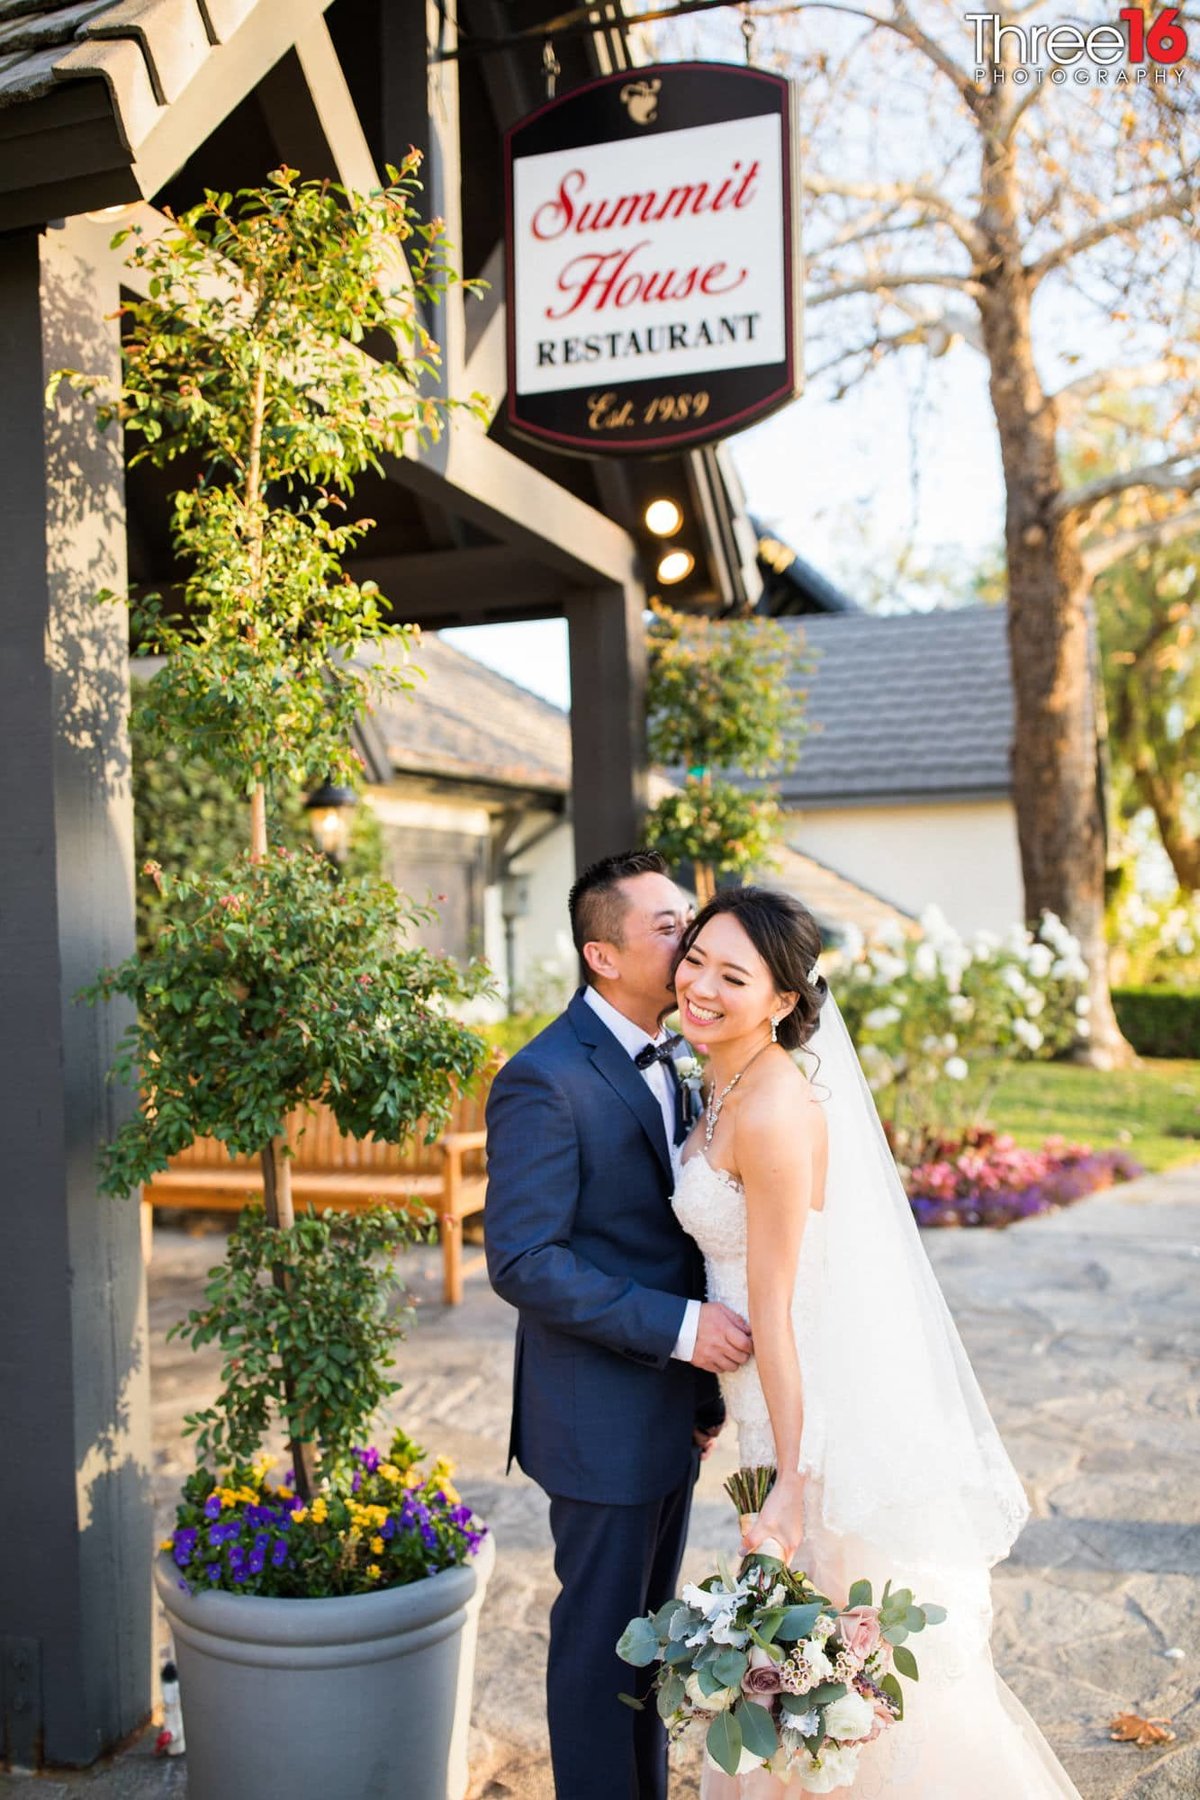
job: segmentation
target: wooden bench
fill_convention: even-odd
[[[464,1276],[483,1264],[480,1256],[464,1268],[462,1250],[463,1219],[484,1209],[486,1194],[484,1107],[495,1063],[491,1064],[469,1093],[457,1095],[447,1130],[432,1144],[424,1144],[420,1129],[401,1146],[342,1134],[331,1111],[323,1103],[288,1116],[287,1137],[294,1154],[291,1172],[293,1200],[298,1207],[308,1202],[341,1210],[360,1210],[379,1200],[401,1208],[414,1201],[430,1208],[438,1218],[443,1258],[445,1302],[454,1305],[461,1303]],[[257,1158],[230,1155],[219,1139],[197,1139],[143,1190],[143,1245],[154,1207],[236,1211],[262,1193],[262,1174]]]

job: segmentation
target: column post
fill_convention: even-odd
[[[94,595],[125,582],[125,512],[120,432],[97,438],[88,406],[65,390],[48,411],[43,394],[48,374],[61,365],[114,378],[118,369],[117,289],[104,252],[111,229],[78,221],[0,239],[0,532],[5,551],[0,663],[0,842],[3,846],[0,960],[0,1160],[4,1184],[4,1252],[0,1259],[0,1685],[0,1751],[17,1767],[88,1764],[144,1721],[151,1701],[151,1476],[146,1303],[137,1200],[107,1200],[96,1192],[96,1147],[113,1133],[131,1101],[106,1081],[117,1038],[130,1018],[123,1005],[92,1010],[75,1001],[81,986],[133,948],[132,812],[128,728],[127,616],[123,604],[95,604]]]

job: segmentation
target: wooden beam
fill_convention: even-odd
[[[141,191],[149,197],[157,193],[310,27],[320,22],[328,0],[260,0],[226,42],[213,47],[181,95],[161,116],[141,141],[133,139],[136,173]]]
[[[333,158],[337,180],[350,191],[365,194],[379,187],[381,176],[376,166],[326,24],[322,16],[296,37],[295,52],[306,81],[316,117]]]
[[[558,573],[539,560],[518,555],[503,545],[444,550],[425,554],[356,557],[347,564],[354,581],[375,581],[397,618],[431,627],[561,615],[573,591]]]
[[[619,526],[479,431],[463,426],[449,434],[449,453],[444,470],[433,469],[423,457],[390,458],[386,464],[389,477],[421,497],[438,500],[481,529],[545,563],[577,585],[638,583],[640,576],[638,552],[631,538]]]
[[[575,856],[577,870],[604,856],[638,845],[647,798],[645,735],[646,648],[642,616],[644,601],[640,588],[633,584],[596,590],[568,604]]]
[[[428,159],[424,174],[426,215],[443,218],[451,254],[461,259],[463,240],[462,185],[459,115],[459,83],[457,62],[429,62],[427,112],[429,140]],[[442,346],[441,385],[445,394],[464,394],[465,344],[464,294],[460,286],[446,291],[433,331]],[[425,0],[427,41],[435,44],[440,36],[446,48],[458,44],[456,0]]]

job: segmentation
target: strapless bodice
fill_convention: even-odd
[[[681,1225],[698,1244],[705,1258],[707,1297],[749,1319],[746,1196],[738,1178],[710,1163],[702,1153],[692,1152],[682,1166],[671,1204]],[[774,1439],[754,1357],[740,1368],[720,1378],[730,1418],[738,1427],[742,1463],[774,1462]],[[792,1302],[792,1323],[803,1372],[806,1362],[806,1338],[810,1344],[821,1296],[824,1249],[824,1213],[810,1211],[804,1230]]]

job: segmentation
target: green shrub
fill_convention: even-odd
[[[1113,989],[1113,1003],[1122,1032],[1139,1054],[1160,1058],[1200,1058],[1200,990],[1183,990],[1160,986]]]

